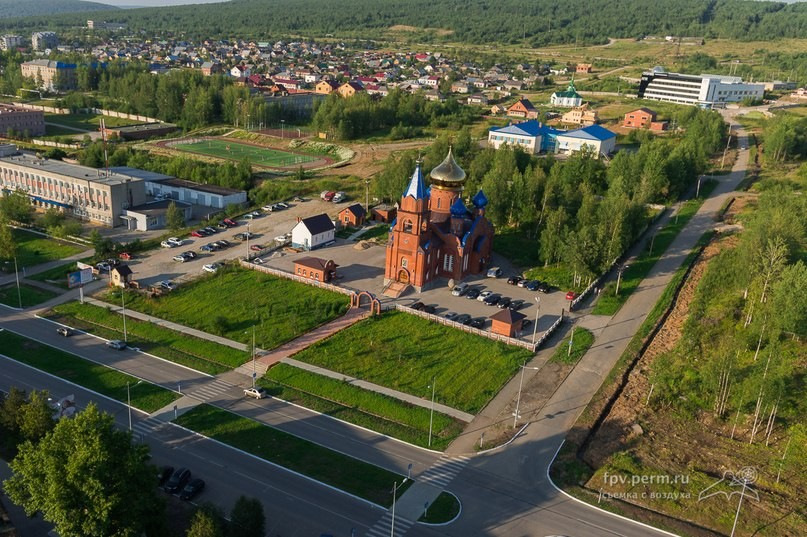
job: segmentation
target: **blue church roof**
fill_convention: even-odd
[[[480,189],[476,195],[472,198],[472,202],[475,207],[481,208],[485,207],[488,203],[488,199],[482,190]]]
[[[451,216],[463,218],[467,216],[469,212],[466,206],[460,197],[451,205],[450,212]]]
[[[415,199],[423,199],[428,196],[423,177],[420,163],[417,163],[415,170],[410,180],[408,187],[404,193],[403,197],[411,196]]]

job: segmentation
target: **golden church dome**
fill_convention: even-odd
[[[432,185],[449,188],[462,188],[466,177],[466,173],[456,162],[453,157],[452,150],[449,149],[448,155],[438,166],[431,170],[430,175]]]

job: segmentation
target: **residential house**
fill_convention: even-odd
[[[598,123],[598,115],[597,111],[589,108],[587,103],[586,103],[563,114],[561,119],[562,123],[586,126],[593,125]]]
[[[337,89],[337,91],[341,97],[346,98],[352,97],[357,93],[364,91],[364,87],[358,82],[354,81],[350,81],[343,84]]]
[[[339,89],[339,83],[333,80],[327,80],[323,79],[318,82],[315,87],[315,93],[327,95]]]
[[[469,84],[464,81],[457,81],[451,84],[451,92],[455,93],[466,94],[470,92]]]
[[[478,93],[474,93],[476,94],[470,95],[467,99],[467,104],[472,105],[481,105],[486,106],[488,103],[488,98],[484,94]]]
[[[513,117],[517,117],[529,119],[533,119],[538,117],[538,112],[529,100],[525,98],[521,98],[514,104],[507,108],[507,115]]]
[[[587,74],[592,73],[592,64],[584,63],[580,63],[576,65],[575,72],[579,74]]]
[[[339,266],[332,260],[327,260],[315,257],[304,257],[294,261],[294,272],[297,276],[310,279],[316,281],[328,283],[332,280],[335,275],[336,269]]]
[[[298,220],[298,223],[292,228],[292,232],[291,242],[293,247],[305,250],[312,250],[321,247],[334,240],[335,236],[335,227],[334,223],[327,214],[322,213],[314,216]]]
[[[358,203],[353,203],[338,213],[337,221],[344,227],[358,227],[364,224],[366,216],[366,212],[363,206]]]
[[[656,121],[656,113],[650,109],[643,107],[624,114],[623,127],[634,128],[647,128],[654,131],[663,131],[667,129],[667,121]]]
[[[240,64],[233,67],[230,71],[230,76],[237,78],[246,78],[251,74],[251,70],[244,64]]]

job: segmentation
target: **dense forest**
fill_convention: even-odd
[[[679,35],[761,40],[807,36],[807,3],[760,2],[745,0],[620,0],[475,0],[446,0],[442,2],[426,0],[233,0],[226,3],[205,5],[203,10],[194,5],[99,12],[94,17],[126,23],[131,31],[157,32],[194,39],[243,37],[267,39],[294,36],[322,37],[330,34],[339,38],[384,38],[392,25],[407,25],[422,29],[442,29],[450,32],[418,32],[417,40],[438,39],[476,43],[525,43],[534,47],[554,43],[605,43],[609,37],[628,38],[649,35]],[[50,15],[3,21],[0,28],[11,29],[52,27],[65,28],[85,25],[87,14],[68,14],[56,16]]]
[[[0,19],[15,17],[44,16],[48,16],[60,13],[70,13],[114,9],[112,6],[101,3],[76,0],[31,0],[27,1],[15,0],[0,0]]]

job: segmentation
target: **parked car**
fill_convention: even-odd
[[[181,254],[185,256],[190,260],[194,259],[198,256],[197,255],[195,252],[191,251],[186,251]]]
[[[179,254],[173,257],[174,262],[175,261],[180,262],[184,262],[190,259],[186,255],[182,254]]]
[[[521,278],[516,284],[518,287],[523,288],[528,284],[531,280],[525,278]]]
[[[205,482],[201,479],[197,478],[190,481],[182,490],[179,496],[181,500],[187,501],[192,499],[202,491],[205,486]]]
[[[497,303],[497,305],[496,303],[497,308],[502,309],[508,308],[511,301],[511,298],[507,297],[501,297]]]
[[[220,266],[220,264],[218,263],[213,263],[211,264],[206,264],[203,266],[203,270],[210,273],[216,273]]]
[[[466,298],[471,299],[477,299],[479,296],[481,292],[479,288],[471,288],[467,291]]]
[[[163,280],[158,283],[158,286],[164,289],[168,290],[172,290],[175,288],[175,284],[170,280]]]
[[[202,228],[210,234],[213,234],[218,233],[219,230],[217,228],[210,226],[206,226],[208,227]]]
[[[272,204],[269,204],[262,206],[262,210],[265,211],[270,212],[274,210],[275,206]]]
[[[469,287],[468,283],[463,282],[454,286],[451,292],[453,296],[462,296],[468,292]]]
[[[204,252],[211,252],[216,251],[216,248],[210,243],[208,244],[202,245],[199,249]]]
[[[247,220],[251,220],[254,218],[252,214],[250,213],[246,213],[248,214],[243,215],[243,219]]]
[[[573,300],[577,297],[576,293],[573,291],[568,291],[566,295],[566,300],[572,301]]]
[[[508,306],[509,309],[513,311],[517,311],[518,310],[524,305],[525,301],[522,299],[514,299],[516,300],[511,300]]]
[[[469,324],[471,327],[479,329],[483,328],[487,320],[483,317],[479,317],[471,320]]]
[[[346,198],[346,193],[344,192],[339,191],[334,194],[331,200],[334,203],[339,203],[345,200]]]
[[[336,194],[337,193],[332,191],[329,191],[325,192],[322,198],[324,201],[331,202]]]
[[[458,313],[449,311],[443,315],[443,319],[444,318],[448,320],[456,320],[459,314]]]
[[[290,207],[287,203],[283,202],[280,202],[276,204],[277,209],[287,209]]]
[[[124,342],[120,340],[110,340],[106,342],[106,346],[116,350],[122,350],[126,348],[127,344]]]
[[[430,314],[435,314],[436,312],[436,307],[433,305],[426,305],[422,308],[422,312],[423,311]]]
[[[116,267],[120,265],[121,263],[120,259],[114,258],[109,258],[104,261],[112,267]]]
[[[498,294],[494,294],[489,295],[483,300],[484,304],[491,306],[496,305],[502,297]]]
[[[265,248],[263,246],[259,244],[254,244],[250,246],[250,250],[255,251],[259,251]]]
[[[111,268],[110,264],[106,262],[100,262],[95,265],[96,269],[100,271],[108,272]]]
[[[220,239],[212,244],[218,244],[220,248],[227,248],[231,246],[230,242],[224,239]]]
[[[246,235],[245,232],[242,232],[235,234],[233,237],[234,240],[242,241],[246,239]]]
[[[235,227],[239,224],[237,222],[229,218],[226,218],[221,221],[224,223],[229,227]]]
[[[546,283],[541,283],[538,287],[538,291],[542,293],[549,293],[552,291],[552,287],[550,286]]]
[[[165,240],[175,246],[180,246],[184,244],[184,240],[180,239],[176,237],[171,237]]]
[[[487,277],[492,278],[500,278],[503,272],[501,268],[497,267],[492,267],[488,269],[487,273]]]
[[[220,222],[215,226],[221,230],[229,228],[224,222]]]
[[[191,236],[196,237],[203,237],[205,236],[203,232],[200,230],[195,230],[191,232]]]
[[[256,258],[252,260],[252,262],[253,264],[260,265],[264,263],[265,261],[261,258]]]
[[[410,307],[415,310],[419,311],[424,309],[425,308],[425,304],[423,302],[417,301],[419,302],[416,302],[412,305]]]
[[[541,282],[537,280],[533,280],[526,285],[525,284],[525,288],[531,291],[536,291],[541,284],[543,282]]]
[[[471,315],[467,314],[460,314],[453,320],[456,322],[461,324],[466,325],[470,323],[472,319]]]
[[[174,471],[174,467],[170,466],[163,466],[160,470],[157,475],[158,481],[158,486],[163,486],[170,478]]]
[[[119,254],[119,258],[123,260],[130,260],[134,257],[133,256],[131,253],[127,252],[123,252]]]
[[[533,321],[530,319],[524,319],[522,320],[521,329],[523,330],[527,329],[532,325]]]
[[[494,294],[492,291],[482,291],[477,297],[477,301],[483,302],[490,296]]]
[[[70,337],[74,333],[72,329],[68,327],[61,327],[57,328],[57,333],[65,337]]]
[[[281,245],[285,245],[288,241],[289,240],[285,235],[281,235],[274,238],[274,241]]]
[[[292,201],[297,202],[305,202],[310,200],[308,198],[304,198],[299,196],[295,196]]]
[[[258,387],[248,388],[244,390],[244,396],[259,399],[264,399],[267,395],[265,389]]]
[[[159,244],[164,248],[172,248],[176,246],[172,244],[167,241],[163,241]]]
[[[163,488],[166,493],[172,494],[182,490],[191,478],[191,473],[189,469],[185,468],[180,468],[174,471],[174,472],[165,484]]]

